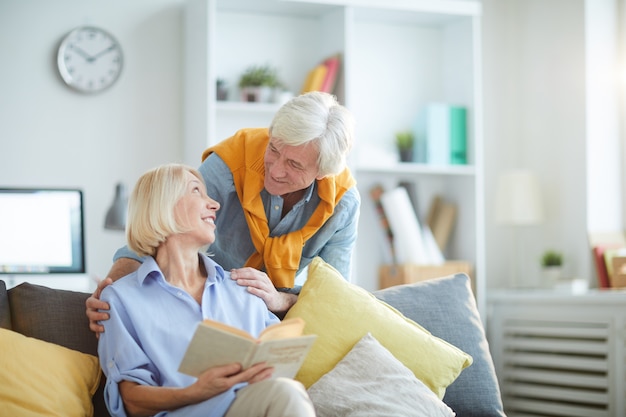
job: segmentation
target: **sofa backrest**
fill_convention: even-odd
[[[97,339],[95,335],[89,328],[89,322],[85,312],[85,301],[91,295],[86,293],[55,289],[28,283],[23,283],[7,291],[5,281],[0,281],[0,326],[20,333],[24,335],[60,345],[70,349],[97,356]],[[105,379],[103,376],[99,389],[93,397],[94,411],[94,417],[110,417],[104,402],[103,390]]]

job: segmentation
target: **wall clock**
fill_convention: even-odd
[[[120,76],[123,64],[123,54],[119,42],[108,32],[100,28],[89,26],[83,26],[75,29],[65,36],[59,47],[57,57],[58,69],[63,80],[69,87],[84,93],[96,93],[106,89],[115,83]]]

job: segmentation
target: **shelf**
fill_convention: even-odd
[[[280,15],[287,16],[310,17],[319,17],[341,6],[335,2],[318,2],[312,3],[295,0],[217,0],[217,11],[244,13],[255,13]]]
[[[299,16],[318,17],[342,7],[356,7],[359,18],[371,16],[375,19],[380,20],[381,16],[392,21],[409,21],[413,23],[428,24],[438,24],[444,21],[448,21],[457,16],[476,16],[481,14],[481,4],[476,1],[442,0],[433,1],[429,0],[317,0],[313,2],[306,0],[217,0],[217,9],[221,11],[272,14],[278,14],[288,16]]]
[[[414,163],[403,163],[399,162],[394,165],[380,166],[359,166],[355,168],[357,173],[366,174],[397,174],[401,175],[406,174],[435,175],[469,176],[475,176],[475,167],[471,165],[433,165]]]
[[[596,303],[609,304],[626,302],[626,289],[620,288],[618,289],[590,289],[582,293],[576,293],[545,289],[517,289],[513,290],[509,289],[491,290],[487,299],[489,304],[511,306],[516,304],[541,305],[547,304],[551,306],[559,304],[568,304],[584,305]]]
[[[254,102],[232,101],[218,101],[216,105],[217,112],[253,113],[268,113],[273,115],[279,109],[280,105],[276,103],[260,103]]]
[[[442,8],[436,7],[431,7],[427,8],[416,2],[415,6],[409,9],[394,9],[393,6],[386,9],[369,7],[360,8],[355,11],[355,18],[364,22],[369,21],[390,24],[406,24],[426,26],[440,26],[455,22],[461,17],[476,16],[480,9],[480,5],[472,4],[466,8],[460,8],[456,7],[452,13],[444,12]]]

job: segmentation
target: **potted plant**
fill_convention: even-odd
[[[414,136],[413,131],[400,131],[395,134],[395,139],[396,146],[398,150],[401,163],[402,162],[410,162],[413,160]]]
[[[271,101],[273,89],[281,86],[278,76],[277,70],[268,65],[254,65],[247,68],[241,76],[239,82],[239,87],[241,90],[242,100],[250,102],[266,102]]]
[[[553,250],[548,250],[543,253],[541,260],[541,264],[545,281],[546,286],[552,287],[561,277],[562,272],[563,256],[560,252]]]

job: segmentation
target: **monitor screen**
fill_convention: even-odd
[[[0,274],[38,274],[61,273],[85,273],[85,258],[83,204],[83,195],[80,189],[0,188]]]

